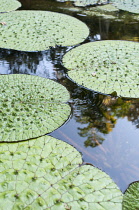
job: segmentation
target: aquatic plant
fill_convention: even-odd
[[[123,201],[123,208],[121,209],[126,210],[132,210],[139,209],[139,198],[138,200],[139,194],[139,182],[137,181],[138,182],[134,182],[131,184],[129,186],[124,194]]]
[[[137,98],[139,97],[138,71],[139,65],[139,43],[132,42],[126,41],[113,41],[107,40],[109,41],[103,41],[87,43],[73,49],[63,56],[63,63],[66,68],[70,70],[68,73],[69,77],[79,84],[87,88],[106,94],[110,94],[115,93],[115,96],[119,96]]]
[[[0,108],[0,142],[6,142],[24,140],[40,136],[45,134],[51,132],[63,124],[67,119],[70,114],[71,109],[66,103],[69,98],[69,94],[65,87],[51,80],[35,76],[25,75],[16,75],[1,75],[0,78]]]
[[[21,3],[19,1],[15,0],[0,0],[0,13],[3,12],[8,12],[14,10],[15,10],[21,6]]]
[[[90,165],[82,165],[81,155],[72,147],[67,144],[49,136],[45,136],[29,141],[17,143],[1,143],[0,151],[1,161],[1,182],[0,205],[2,210],[24,209],[29,210],[49,209],[54,210],[61,209],[103,209],[107,210],[111,209],[118,210],[122,209],[122,194],[115,184],[107,174]],[[57,88],[58,83],[49,83],[50,80],[45,79],[44,83],[42,78],[34,80],[35,77],[30,81],[26,75],[23,80],[19,79],[20,75],[14,75],[13,81],[11,81],[11,75],[3,77],[0,87],[2,91],[0,95],[0,104],[1,106],[0,115],[2,119],[0,126],[2,141],[17,141],[35,137],[35,136],[42,135],[46,132],[50,132],[60,126],[67,118],[70,113],[70,108],[66,103],[69,98],[69,95],[66,90]],[[130,77],[125,79],[121,79],[120,88],[125,90],[119,92],[114,89],[113,93],[120,94],[127,93],[131,96],[138,97],[138,83],[136,82],[134,87],[135,75],[138,76],[137,67],[138,69],[138,47],[134,47],[130,46],[134,53],[130,61],[129,56],[131,52],[127,46],[126,53],[118,51],[122,42],[118,43],[118,47],[113,49],[118,53],[115,55],[119,62],[119,57],[122,56],[119,63],[113,61],[113,52],[111,48],[109,52],[107,46],[103,46],[102,53],[105,48],[109,59],[109,63],[116,66],[118,71],[113,77],[116,77],[115,82],[111,77],[110,80],[114,83],[113,87],[117,87],[117,80],[119,83],[121,72],[119,77],[119,67],[124,67],[124,71],[128,66],[128,72],[125,73],[125,77]],[[133,196],[134,204],[128,196],[128,201],[124,200],[123,205],[124,210],[138,208],[138,200],[137,196]],[[4,20],[0,26],[2,29],[8,27],[8,23]],[[91,72],[91,77],[96,77],[100,74],[96,71]],[[24,51],[39,50],[33,46]],[[103,77],[98,79],[99,87],[104,79]],[[123,88],[122,83],[126,83],[125,86],[129,86],[127,92],[125,91],[126,87]],[[130,68],[134,70],[133,77],[129,73]],[[59,98],[55,97],[55,85],[57,90],[56,93],[57,97],[62,92]],[[54,46],[60,42],[53,41]],[[123,66],[129,58],[128,65]],[[35,41],[30,44],[34,44],[38,37],[33,39]],[[112,71],[107,74],[109,82],[109,77]],[[126,56],[127,55],[125,63],[122,63]],[[16,50],[23,50],[23,46],[20,48]],[[31,127],[24,127],[24,121],[26,126],[28,125]],[[136,91],[132,93],[132,87]],[[99,60],[94,57],[95,62]],[[135,194],[138,195],[138,188]],[[112,49],[114,44],[110,44]],[[18,35],[16,32],[15,40]],[[45,114],[46,119],[42,118]],[[3,41],[9,40],[9,36],[8,38]],[[9,48],[7,44],[5,48]],[[57,125],[57,117],[59,123]],[[22,28],[25,27],[23,23]],[[21,40],[15,45],[19,44]],[[128,55],[127,50],[130,51]],[[47,93],[45,92],[48,87]],[[107,58],[105,64],[107,64]],[[55,122],[55,128],[53,125]]]
[[[59,210],[70,209],[103,209],[107,210],[111,209],[118,210],[122,209],[122,203],[123,195],[117,186],[107,174],[96,168],[90,165],[82,165],[82,161],[81,154],[71,146],[57,139],[55,139],[49,136],[44,136],[31,141],[22,142],[13,144],[1,144],[0,148],[1,164],[1,181],[0,186],[1,190],[0,197],[0,202],[1,210],[26,209],[34,210],[49,209],[54,210],[61,209]]]
[[[45,11],[27,11],[16,11],[4,14],[0,14],[0,22],[5,22],[7,25],[0,25],[0,48],[7,48],[24,51],[40,51],[49,49],[50,47],[54,47],[58,45],[67,46],[71,45],[75,45],[85,40],[89,34],[89,30],[87,26],[82,22],[75,18],[68,15],[53,12]]]
[[[65,2],[70,1],[74,2],[75,7],[76,6],[79,6],[84,7],[89,5],[93,5],[106,3],[109,1],[106,0],[56,0],[60,2]]]
[[[110,0],[110,2],[114,4],[118,9],[127,11],[133,13],[135,13],[139,14],[139,1],[137,0],[123,0],[125,1],[121,0]]]
[[[109,0],[58,0],[56,1],[63,2],[71,1],[73,2],[75,6],[85,7],[86,6],[93,5],[104,4],[108,4],[110,3],[117,7],[118,9],[123,10],[134,13],[138,13],[139,15],[139,4],[138,0],[111,0],[107,1]]]

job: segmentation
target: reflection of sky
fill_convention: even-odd
[[[42,60],[41,60],[37,66],[36,71],[36,73],[35,74],[39,76],[48,78],[52,79],[56,79],[56,77],[54,69],[54,65],[49,61],[48,62],[45,55],[44,55]]]
[[[113,129],[109,134],[101,134],[105,139],[101,145],[93,148],[89,147],[85,148],[84,143],[87,139],[87,137],[81,137],[79,134],[79,128],[83,128],[86,127],[86,124],[81,124],[77,122],[74,117],[67,123],[60,128],[52,133],[52,136],[67,142],[72,145],[76,148],[82,153],[84,162],[88,162],[101,169],[111,176],[111,178],[115,181],[122,191],[126,189],[130,183],[136,180],[139,180],[139,141],[139,129],[133,126],[132,122],[127,120],[127,118],[118,118],[117,123]]]
[[[139,162],[138,164],[139,156],[139,131],[132,122],[127,120],[127,118],[118,118],[115,126],[109,134],[104,134],[98,131],[96,133],[105,139],[102,144],[93,148],[89,146],[85,148],[84,142],[87,140],[88,136],[81,137],[79,133],[79,128],[86,128],[89,122],[82,124],[76,121],[75,113],[73,113],[73,117],[63,126],[52,133],[52,136],[67,142],[72,145],[80,151],[83,155],[83,160],[94,165],[98,167],[110,175],[117,184],[123,191],[127,188],[128,184],[136,180],[139,180]],[[43,77],[53,79],[60,79],[63,75],[63,70],[58,67],[64,53],[68,50],[72,49],[72,47],[69,47],[62,50],[58,49],[54,49],[49,51],[30,53],[22,53],[14,51],[5,51],[0,58],[0,74],[16,73],[37,75]],[[124,22],[116,22],[108,21],[102,18],[97,18],[93,17],[93,22],[91,17],[84,17],[77,15],[81,20],[87,23],[88,27],[90,27],[90,34],[89,41],[96,41],[110,39],[122,39],[127,40],[130,38],[132,41],[135,36],[138,37],[139,35],[138,24],[124,24]],[[91,129],[96,130],[92,127],[89,131],[89,135],[92,131]],[[81,117],[80,108],[78,113]],[[95,112],[91,112],[95,117]],[[77,91],[75,95],[76,98]],[[89,108],[86,106],[87,110]]]
[[[4,61],[0,61],[0,74],[9,74],[10,73],[9,66],[8,62]]]
[[[19,74],[20,73],[40,76],[43,77],[52,79],[56,79],[56,72],[54,70],[54,64],[48,59],[49,57],[44,53],[43,52],[42,58],[43,59],[39,61],[39,64],[35,65],[33,65],[35,64],[30,62],[30,69],[28,66],[28,62],[27,64],[23,61],[19,64],[15,62],[14,65],[16,66],[17,64],[17,67],[16,72],[17,70]],[[14,73],[13,70],[10,69],[10,63],[4,60],[3,60],[1,61],[0,62],[0,74],[9,74]]]
[[[107,135],[106,134],[106,139],[103,143],[102,146],[104,150],[103,152],[100,147],[94,149],[94,153],[99,152],[100,156],[100,161],[101,159],[99,166],[102,170],[106,171],[111,177],[114,177],[114,179],[120,186],[122,190],[125,190],[130,183],[136,180],[139,180],[139,149],[139,129],[138,129],[134,126],[133,125],[131,121],[128,121],[126,117],[124,118],[119,118],[115,127],[112,132]],[[117,178],[120,177],[120,179]]]
[[[139,137],[139,129],[136,129],[137,124],[134,124],[126,118],[121,118],[117,116],[117,122],[115,126],[109,134],[105,134],[101,133],[101,129],[97,129],[97,122],[99,126],[108,121],[107,117],[101,115],[95,107],[85,105],[81,104],[82,105],[76,107],[72,105],[73,111],[73,117],[63,126],[52,133],[53,136],[64,141],[66,141],[77,148],[83,155],[83,160],[92,164],[101,169],[110,175],[120,188],[124,191],[130,183],[136,180],[139,180],[139,165],[138,161],[139,157],[139,143],[138,145]],[[25,74],[31,74],[52,79],[60,78],[64,75],[63,71],[65,70],[61,69],[60,62],[65,51],[56,50],[58,51],[46,51],[39,53],[31,53],[33,54],[25,53],[19,53],[10,51],[6,51],[2,54],[3,58],[0,58],[0,74],[18,73]],[[90,121],[96,126],[89,128],[88,132],[90,136],[92,131],[91,129],[96,130],[97,134],[105,139],[100,145],[93,148],[89,146],[85,147],[85,141],[87,141],[88,136],[81,137],[80,132],[82,128],[86,128]],[[77,90],[73,95],[77,99],[81,89]],[[138,112],[134,117],[138,119]],[[107,107],[107,112],[111,110]],[[83,120],[84,117],[87,118],[87,120]],[[72,82],[70,86],[74,86]],[[133,113],[137,110],[133,109]],[[75,121],[79,118],[79,122]],[[68,79],[67,81],[68,85],[69,83]],[[96,120],[96,123],[93,122]],[[71,92],[73,91],[71,88]]]

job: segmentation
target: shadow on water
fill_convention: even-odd
[[[67,142],[74,146],[76,148],[82,153],[84,162],[90,163],[101,169],[110,175],[113,180],[115,181],[122,191],[125,191],[129,184],[134,181],[139,179],[139,152],[139,103],[139,99],[124,99],[102,95],[95,92],[84,89],[73,82],[66,77],[66,70],[62,67],[61,62],[63,55],[72,47],[56,47],[46,51],[40,52],[23,52],[12,50],[0,49],[0,74],[30,74],[52,79],[57,81],[65,86],[71,92],[71,98],[68,102],[72,108],[72,115],[69,121],[55,131],[50,134],[52,136]],[[90,29],[90,35],[85,42],[109,39],[128,40],[139,41],[139,24],[128,21],[117,21],[94,16],[94,17],[81,15],[84,8],[73,8],[72,2],[60,3],[53,0],[40,0],[36,1],[28,0],[20,0],[23,5],[20,9],[45,10],[60,12],[74,16],[86,23]]]

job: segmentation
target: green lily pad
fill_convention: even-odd
[[[75,210],[82,209],[82,210],[91,209],[109,210],[111,209],[118,210],[122,209],[122,201],[123,197],[121,192],[117,186],[107,174],[92,166],[88,165],[80,166],[82,162],[81,154],[71,146],[61,141],[48,136],[44,136],[32,141],[23,142],[11,144],[0,144],[1,164],[1,181],[0,186],[1,190],[0,197],[0,202],[1,210],[25,209],[36,210],[48,209],[55,210],[59,209],[62,210],[71,209]]]
[[[85,40],[89,34],[89,30],[86,24],[75,18],[67,15],[53,12],[43,11],[14,11],[14,12],[2,14],[0,16],[0,22],[5,22],[7,25],[0,25],[0,48],[7,48],[24,51],[40,51],[49,49],[49,47],[54,47],[57,45],[67,46],[71,45],[75,45]]]
[[[111,41],[104,41],[94,42],[88,43],[73,49],[66,54],[63,58],[63,63],[66,68],[72,71],[68,72],[69,77],[75,81],[79,84],[87,88],[106,94],[110,94],[116,92],[118,96],[137,98],[139,97],[139,75],[138,71],[139,67],[139,43],[132,42],[126,41]]]
[[[75,6],[79,6],[84,7],[89,5],[93,5],[107,3],[107,0],[75,0],[74,3]]]
[[[56,0],[60,2],[65,2],[70,1],[74,2],[74,5],[77,6],[86,7],[84,6],[93,5],[107,3],[107,0]]]
[[[19,1],[15,0],[0,0],[0,12],[8,12],[14,10],[15,10],[20,7],[21,7],[21,3]]]
[[[112,3],[119,9],[127,11],[132,13],[136,13],[139,14],[139,1],[137,0],[111,0],[111,4]]]
[[[69,98],[69,94],[65,87],[51,80],[35,76],[25,75],[1,75],[0,78],[0,124],[0,142],[4,142],[24,140],[37,137],[53,131],[63,124],[67,119],[70,114],[71,109],[68,104],[65,104]]]
[[[139,208],[139,182],[135,182],[131,184],[130,185],[126,191],[123,198],[123,208],[121,209],[126,210],[138,210]]]

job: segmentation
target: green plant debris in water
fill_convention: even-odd
[[[69,105],[65,103],[69,98],[69,94],[65,87],[51,80],[35,76],[25,75],[1,75],[0,78],[0,138],[0,142],[6,142],[24,140],[40,136],[45,134],[51,132],[63,124],[67,119],[70,114],[71,109],[70,109]]]
[[[136,13],[139,14],[139,1],[137,0],[110,0],[111,4],[112,2],[114,6],[115,5],[118,9],[127,11],[132,13]]]
[[[0,204],[1,210],[25,209],[36,210],[48,209],[51,210],[65,210],[70,209],[74,210],[83,209],[81,210],[94,209],[108,210],[112,209],[117,210],[122,210],[122,203],[123,195],[117,186],[107,174],[96,168],[88,165],[80,166],[82,162],[81,154],[71,146],[61,141],[48,136],[44,136],[32,141],[29,141],[11,144],[1,144],[0,148],[1,160],[1,181],[0,186],[1,190],[0,197]]]
[[[106,94],[110,94],[116,92],[118,96],[137,98],[139,97],[139,70],[138,72],[139,66],[139,43],[132,42],[126,41],[111,41],[107,41],[91,42],[75,48],[67,53],[63,58],[63,63],[66,68],[72,71],[68,72],[69,77],[75,81],[79,84],[87,88]]]
[[[74,2],[74,5],[77,6],[86,7],[84,6],[93,5],[107,3],[107,0],[56,0],[60,2],[65,2],[70,1]]]
[[[123,198],[123,208],[121,209],[126,210],[138,210],[139,208],[139,182],[135,182],[131,184],[130,185],[126,191]]]
[[[75,18],[67,15],[53,12],[43,11],[16,11],[0,15],[0,22],[6,22],[6,25],[0,25],[0,48],[7,48],[24,51],[40,51],[49,49],[49,47],[54,47],[57,45],[67,46],[71,45],[75,45],[85,40],[89,34],[89,30],[87,26],[82,22]]]
[[[19,1],[15,0],[0,0],[0,13],[3,12],[8,12],[14,10],[15,10],[21,6],[21,3]]]

